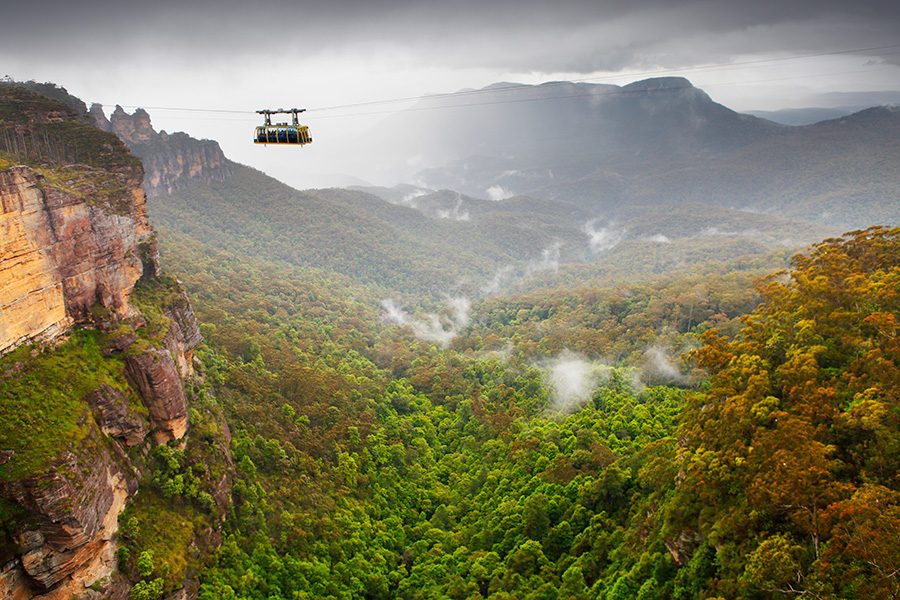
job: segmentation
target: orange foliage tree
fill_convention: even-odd
[[[768,277],[759,286],[763,304],[745,318],[742,332],[731,342],[713,331],[705,333],[705,345],[694,354],[699,364],[711,373],[708,389],[688,402],[679,431],[678,472],[674,502],[691,503],[694,509],[673,511],[680,516],[668,523],[668,534],[715,548],[717,572],[707,583],[708,591],[732,597],[741,595],[790,596],[805,593],[818,597],[900,597],[898,582],[898,481],[900,450],[900,341],[897,334],[900,315],[900,228],[875,227],[823,242],[793,259],[793,270]]]

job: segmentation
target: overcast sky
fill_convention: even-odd
[[[832,93],[900,90],[900,13],[897,0],[869,1],[801,0],[730,1],[622,0],[536,2],[531,0],[302,2],[278,0],[251,3],[228,0],[130,2],[126,0],[70,0],[15,2],[4,0],[0,28],[0,76],[58,82],[89,103],[251,110],[267,106],[299,105],[313,108],[485,86],[496,81],[538,82],[574,78],[619,84],[666,73],[686,76],[720,102],[739,110],[827,105],[840,101]],[[297,168],[295,159],[264,152],[246,143],[255,118],[224,114],[199,114],[149,109],[156,127],[219,139],[230,157],[276,174]],[[340,116],[340,110],[309,113],[319,141],[345,143],[384,115]],[[306,155],[305,168],[322,171],[337,167],[316,163],[314,145]],[[892,45],[884,49],[802,58],[794,57]],[[409,104],[378,105],[377,113]]]

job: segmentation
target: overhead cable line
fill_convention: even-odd
[[[386,99],[339,105],[312,108],[308,109],[307,113],[354,108],[384,104],[446,98],[465,97],[480,94],[502,92],[514,90],[543,88],[574,83],[594,82],[612,79],[630,78],[665,74],[724,70],[753,65],[775,63],[818,57],[842,55],[880,50],[900,49],[900,43],[881,46],[841,50],[828,52],[753,60],[685,68],[637,72],[582,78],[563,81],[554,81],[541,84],[513,84],[470,90]],[[664,91],[668,89],[684,89],[685,85],[684,86],[660,87],[650,90],[643,89],[631,90],[617,89],[605,91],[601,93],[585,93],[562,96],[550,96],[543,98],[536,98],[501,100],[483,103],[441,105],[433,107],[415,107],[405,110],[428,110],[503,103],[508,102],[513,103],[546,99],[552,99],[582,96],[597,96]],[[124,108],[199,113],[240,114],[252,115],[257,111],[249,110],[200,108],[196,107],[177,107],[118,105],[103,103],[103,107],[120,106]],[[392,110],[362,113],[322,116],[316,118],[331,118],[385,114],[396,111]],[[706,87],[775,81],[779,79],[714,84]],[[823,76],[864,71],[856,70],[813,76]],[[793,76],[785,79],[798,79],[804,76]],[[886,54],[897,54],[896,50]]]
[[[551,100],[558,100],[587,97],[598,98],[656,93],[689,89],[698,89],[683,85],[676,86],[662,86],[649,89],[621,89],[601,90],[562,95],[547,95],[524,98],[511,98],[488,101],[426,106],[414,106],[403,110],[403,113],[484,106],[500,104],[510,104]],[[748,85],[778,81],[804,79],[865,72],[869,73],[894,67],[881,67],[877,69],[859,69],[806,75],[743,81],[735,81],[712,84],[704,87],[709,88],[716,88],[737,85]],[[393,110],[372,110],[374,111],[328,115],[314,115],[309,118],[310,122],[333,119],[394,114],[399,111]],[[193,120],[248,122],[252,118],[213,118],[190,118]]]
[[[433,106],[414,106],[403,110],[404,113],[445,109],[483,106],[499,104],[507,104],[586,97],[602,98],[606,97],[645,94],[691,89],[699,89],[692,86],[679,85],[681,86],[663,86],[650,89],[618,89],[594,92],[586,92],[562,95],[551,95],[527,98],[517,98],[459,104],[448,104]],[[705,86],[710,88],[734,85],[745,85],[806,78],[813,77],[820,77],[863,72],[871,72],[875,69],[866,69],[811,75],[804,77],[795,76],[748,81],[741,81],[727,82]],[[311,116],[311,120],[317,120],[349,117],[368,116],[391,114],[398,112],[394,110],[381,110],[368,112],[318,116]]]

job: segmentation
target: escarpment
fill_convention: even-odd
[[[57,597],[69,597],[86,584],[91,585],[99,574],[110,573],[114,564],[111,540],[117,528],[116,519],[124,506],[127,496],[137,490],[137,479],[126,458],[117,445],[103,440],[100,431],[83,415],[88,432],[80,443],[57,458],[48,471],[0,484],[0,493],[26,511],[29,517],[16,531],[16,542],[20,550],[20,565],[34,590],[54,590]]]
[[[232,164],[225,156],[217,142],[210,140],[197,140],[180,131],[170,134],[164,131],[157,132],[153,128],[148,113],[139,108],[130,116],[118,105],[108,120],[99,104],[93,104],[89,113],[97,127],[116,134],[143,163],[146,175],[144,185],[149,196],[156,196],[169,194],[192,181],[210,182],[224,180],[231,176],[233,171]]]
[[[195,363],[194,350],[201,341],[198,323],[180,282],[161,272],[154,233],[147,218],[142,166],[117,137],[94,128],[76,102],[50,98],[19,84],[0,84],[0,599],[126,598],[137,573],[119,562],[119,516],[136,497],[152,493],[153,446],[170,443],[187,444]],[[210,491],[227,497],[218,480],[209,484]],[[227,444],[214,439],[230,467]],[[214,512],[225,510],[225,501],[213,504]],[[69,98],[63,89],[51,88],[53,92]],[[209,522],[220,523],[216,513]]]
[[[0,325],[0,354],[23,342],[53,338],[74,324],[93,322],[92,310],[103,309],[118,317],[129,317],[128,295],[148,263],[155,269],[155,250],[137,174],[107,174],[88,167],[71,167],[54,170],[17,166],[0,172],[0,308],[4,316]],[[115,186],[113,190],[103,189],[104,184]]]

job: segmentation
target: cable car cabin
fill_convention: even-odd
[[[276,125],[274,126],[257,126],[254,140],[255,144],[259,144],[303,145],[313,143],[307,126],[298,126]]]
[[[264,116],[264,124],[255,128],[254,143],[259,144],[294,145],[300,146],[313,143],[307,126],[299,124],[298,115],[306,109],[264,109],[256,112]],[[270,117],[274,114],[292,114],[292,124],[280,123],[272,125]]]

